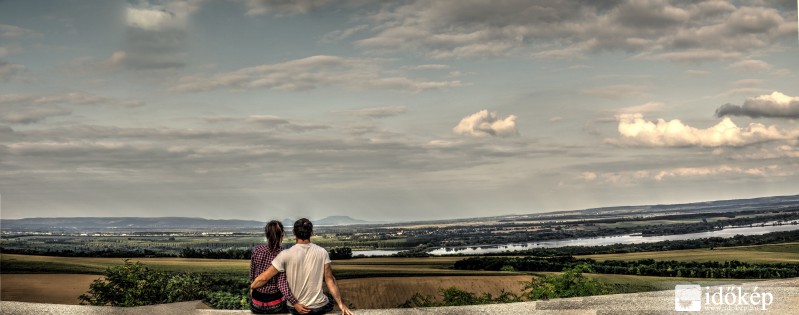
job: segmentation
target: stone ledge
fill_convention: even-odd
[[[402,309],[375,309],[355,310],[358,315],[397,315],[458,314],[547,314],[570,315],[595,314],[698,314],[695,312],[687,313],[674,311],[674,290],[661,291],[548,300],[542,301],[487,305]],[[0,314],[28,315],[49,314],[88,314],[92,315],[119,314],[151,314],[156,315],[165,314],[198,314],[203,315],[226,314],[252,314],[248,311],[201,309],[199,301],[177,303],[129,308],[48,304],[0,301]],[[799,278],[747,283],[741,285],[750,289],[758,287],[760,292],[771,292],[775,301],[763,312],[758,309],[740,310],[718,307],[711,310],[704,309],[700,314],[799,314]],[[721,287],[712,287],[710,291],[717,290]]]

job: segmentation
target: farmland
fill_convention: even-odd
[[[711,249],[707,248],[697,249],[651,252],[646,252],[614,254],[581,255],[577,258],[589,258],[600,261],[609,260],[633,260],[646,259],[665,260],[688,261],[715,261],[736,260],[744,262],[761,263],[774,263],[778,262],[795,263],[799,263],[799,243],[785,243],[781,244],[775,244],[748,246],[717,248]]]

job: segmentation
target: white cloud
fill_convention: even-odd
[[[719,117],[731,115],[732,116],[747,116],[755,118],[760,117],[799,118],[799,96],[792,97],[776,91],[769,94],[746,99],[742,106],[730,104],[726,104],[720,107],[716,111],[716,115]]]
[[[376,107],[360,109],[346,112],[358,117],[367,118],[385,118],[399,115],[403,114],[407,112],[407,108],[403,106],[388,106],[384,107]]]
[[[403,51],[417,52],[430,58],[451,58],[523,55],[544,58],[583,58],[586,54],[610,51],[637,53],[636,58],[692,63],[709,62],[724,59],[736,59],[790,38],[795,34],[795,19],[790,10],[780,10],[778,5],[766,3],[755,6],[740,6],[724,1],[693,2],[660,0],[607,2],[603,1],[541,1],[509,0],[496,2],[415,0],[399,4],[388,4],[365,19],[373,22],[370,35],[355,42],[362,47],[390,52]]]
[[[367,0],[246,0],[245,4],[247,8],[247,15],[254,15],[275,14],[279,15],[288,14],[305,14],[335,5],[350,6],[356,6],[371,3]]]
[[[6,94],[0,95],[0,104],[4,105],[31,106],[45,105],[49,104],[62,105],[104,105],[124,107],[136,107],[145,105],[144,101],[137,99],[120,99],[110,98],[82,92],[68,92],[59,94],[45,94],[41,95],[27,94]]]
[[[32,109],[28,109],[20,111],[9,112],[0,114],[0,121],[15,124],[30,124],[39,122],[52,117],[69,115],[73,112],[69,110],[61,108],[36,108]]]
[[[368,88],[395,90],[418,91],[456,87],[463,85],[460,81],[439,81],[419,80],[397,76],[388,76],[384,74],[379,63],[375,60],[346,58],[334,56],[319,55],[275,64],[268,64],[245,68],[231,72],[219,73],[208,76],[184,76],[170,90],[181,92],[196,92],[227,88],[235,90],[264,89],[271,89],[295,91],[306,90],[329,86],[340,86],[370,89]]]
[[[741,176],[754,177],[764,177],[795,176],[798,172],[794,170],[787,170],[782,166],[774,164],[759,166],[739,166],[727,164],[696,167],[682,167],[670,168],[659,170],[644,170],[613,172],[584,172],[577,177],[582,180],[588,182],[595,182],[603,184],[607,183],[619,185],[630,185],[646,181],[655,182],[659,182],[666,181],[670,179],[693,178],[716,178],[733,175],[737,177]]]
[[[12,25],[0,24],[0,38],[15,38],[35,36],[39,35],[39,33],[35,31]]]
[[[755,60],[750,59],[746,60],[742,60],[729,65],[727,68],[739,72],[754,72],[765,71],[770,69],[773,67],[769,64],[761,60]]]
[[[161,69],[180,68],[185,66],[189,20],[199,9],[204,0],[179,0],[165,3],[161,5],[144,2],[134,6],[128,6],[125,11],[127,27],[123,49],[114,53],[103,65],[109,66],[122,65],[131,69]]]
[[[745,128],[739,127],[729,118],[723,118],[717,125],[704,129],[700,129],[686,125],[679,120],[666,121],[662,119],[655,121],[645,120],[641,114],[624,114],[618,116],[618,131],[623,138],[608,140],[610,144],[653,147],[723,147],[727,146],[736,147],[745,146],[757,143],[779,140],[788,140],[799,137],[799,130],[790,130],[786,131],[780,130],[775,126],[767,126],[757,123],[752,123]]]
[[[305,132],[324,129],[330,129],[331,126],[313,123],[301,123],[293,122],[288,119],[282,117],[271,115],[252,115],[246,118],[247,122],[270,128],[278,130],[296,132]]]
[[[458,125],[453,128],[453,133],[461,135],[466,135],[482,137],[483,136],[496,136],[505,137],[518,135],[515,121],[517,117],[513,115],[503,118],[498,117],[496,112],[490,112],[487,110],[482,110],[474,114],[465,117],[460,121]]]
[[[647,102],[647,103],[635,106],[632,106],[618,109],[616,112],[617,115],[626,114],[630,114],[655,112],[662,111],[664,104],[659,102]]]

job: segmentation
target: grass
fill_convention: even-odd
[[[710,249],[699,249],[647,252],[612,254],[581,255],[575,257],[582,258],[591,258],[599,261],[610,260],[633,260],[646,259],[665,260],[688,261],[724,261],[735,260],[753,263],[799,263],[799,242],[793,242],[791,243],[730,247]]]

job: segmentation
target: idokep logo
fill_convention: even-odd
[[[699,285],[675,285],[675,311],[701,311],[703,303],[708,310],[755,310],[759,309],[765,311],[769,305],[773,304],[774,296],[769,292],[759,292],[759,287],[752,287],[732,286],[712,288],[706,287],[704,289]]]
[[[701,304],[702,290],[700,285],[675,285],[675,311],[701,311]]]

